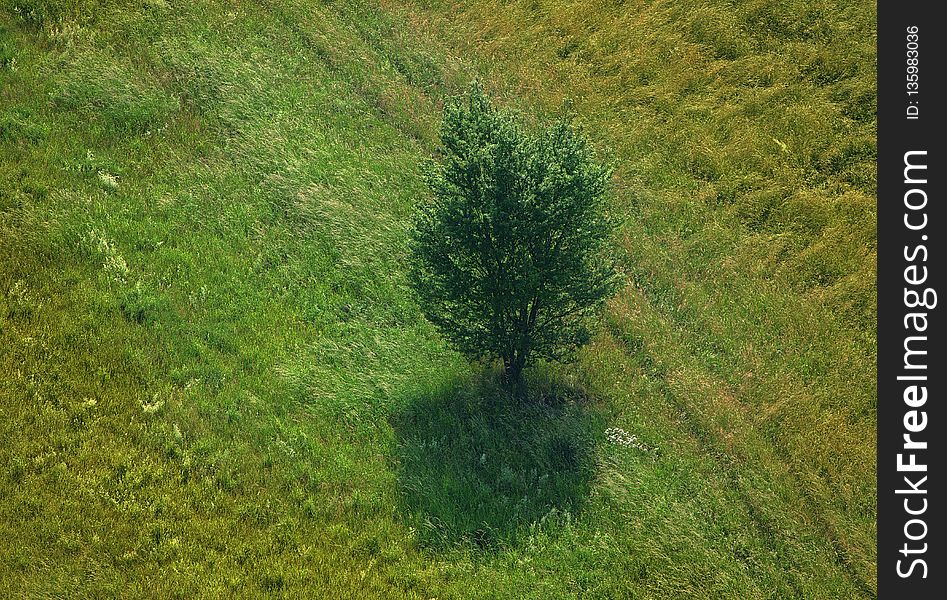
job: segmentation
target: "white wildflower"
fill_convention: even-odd
[[[151,403],[142,402],[142,409],[144,413],[149,414],[153,414],[162,408],[165,403],[164,399],[159,398],[159,393],[156,392],[154,395]]]
[[[104,269],[114,281],[124,282],[129,272],[129,268],[123,257],[117,254],[110,254],[106,256],[104,264]]]
[[[118,178],[114,175],[102,170],[97,173],[99,179],[104,186],[109,189],[114,190],[118,189],[119,185]]]
[[[104,233],[92,228],[84,237],[84,242],[92,253],[103,257],[103,268],[110,277],[112,279],[119,282],[124,282],[129,274],[130,270],[125,260],[119,253],[114,243],[110,241]]]
[[[628,448],[634,448],[646,452],[654,452],[657,448],[652,448],[640,440],[637,435],[628,432],[618,427],[612,427],[605,430],[606,439],[610,443],[617,446]]]

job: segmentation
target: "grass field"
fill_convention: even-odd
[[[395,0],[221,2],[48,0],[0,0],[0,591],[13,597],[183,597],[260,596],[368,598],[864,598],[875,597],[875,8],[867,2],[470,0],[462,2]],[[419,314],[403,269],[411,207],[426,194],[419,163],[435,150],[440,105],[477,76],[505,103],[540,116],[570,109],[615,166],[614,199],[624,216],[622,262],[628,284],[610,305],[603,329],[572,367],[543,366],[528,374],[532,403],[510,402],[491,370],[471,365],[448,348]]]

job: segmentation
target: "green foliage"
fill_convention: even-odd
[[[39,27],[46,26],[52,26],[67,20],[84,22],[92,20],[100,3],[96,0],[4,0],[4,4],[9,3],[10,9],[28,24]]]
[[[59,76],[56,88],[50,95],[51,100],[61,108],[78,110],[92,120],[103,120],[106,127],[142,131],[163,125],[179,107],[178,99],[140,74],[129,71],[125,65],[104,53],[81,53],[65,64]]]
[[[868,2],[467,0],[463,3],[359,0],[0,2],[0,563],[0,591],[13,598],[77,597],[600,598],[874,598],[874,389],[873,4]],[[577,355],[577,367],[540,365],[527,371],[529,402],[515,403],[498,382],[479,379],[419,312],[404,267],[413,206],[426,189],[416,165],[436,149],[438,107],[477,74],[528,114],[556,109],[570,95],[589,138],[606,143],[615,159],[614,203],[635,216],[622,224],[623,258],[634,282],[608,303],[603,329]],[[94,6],[95,10],[60,11],[37,27],[11,5]],[[808,7],[832,18],[795,18]]]
[[[489,373],[448,381],[435,387],[414,386],[411,401],[390,419],[398,442],[398,478],[402,506],[425,545],[440,550],[462,547],[496,550],[504,545],[514,544],[525,529],[552,513],[580,514],[586,503],[594,474],[595,445],[602,429],[601,415],[595,414],[581,390],[558,386],[542,379],[532,381],[528,402],[519,402]]]
[[[149,324],[154,322],[159,318],[162,307],[159,296],[147,289],[140,281],[123,293],[120,300],[120,309],[125,318],[137,324]]]
[[[513,113],[495,108],[479,85],[474,85],[466,97],[453,100],[446,106],[441,136],[443,157],[431,167],[428,179],[434,199],[419,204],[413,233],[412,280],[425,314],[460,351],[474,358],[502,358],[506,375],[515,382],[532,357],[563,361],[590,340],[589,323],[619,283],[609,251],[614,225],[607,212],[606,191],[611,170],[599,164],[586,139],[561,120],[537,133],[528,132]]]
[[[2,25],[0,25],[0,70],[9,69],[15,69],[16,62],[15,49],[12,40],[8,39],[6,32]]]

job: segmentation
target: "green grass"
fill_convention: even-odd
[[[840,3],[506,2],[228,2],[4,0],[0,5],[0,540],[0,587],[15,597],[272,595],[338,597],[850,598],[874,596],[874,6]],[[615,201],[628,214],[624,234],[628,286],[612,303],[602,332],[573,367],[539,369],[529,374],[531,402],[517,404],[497,385],[492,370],[469,365],[442,342],[417,311],[403,272],[409,211],[425,190],[418,166],[434,149],[440,103],[478,75],[507,101],[536,114],[556,111],[568,95],[580,121],[616,162]],[[608,428],[622,428],[634,443],[610,441]]]

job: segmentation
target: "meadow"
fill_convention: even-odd
[[[672,598],[869,598],[875,596],[875,9],[872,3],[842,1],[390,0],[181,2],[174,0],[0,0],[0,592],[11,597]],[[500,101],[539,119],[570,111],[616,168],[612,196],[623,221],[619,251],[627,285],[611,302],[602,329],[574,366],[544,365],[528,373],[530,402],[511,401],[489,366],[471,364],[448,347],[419,313],[404,273],[411,210],[426,193],[420,163],[436,150],[440,106],[478,77]]]

